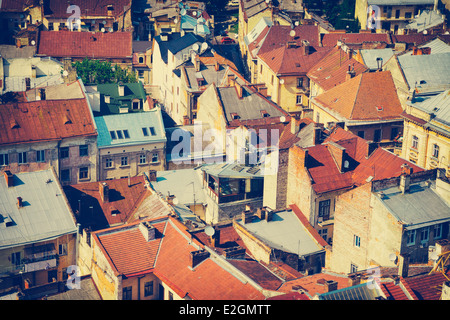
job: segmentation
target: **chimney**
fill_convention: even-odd
[[[350,287],[353,286],[360,284],[361,279],[360,278],[360,277],[356,275],[352,275],[348,277],[349,281],[349,285]]]
[[[144,221],[139,224],[139,229],[146,240],[147,242],[156,238],[156,228],[148,222],[146,221]]]
[[[170,195],[170,194],[166,197],[166,201],[171,205],[175,204],[174,203],[174,201],[173,201],[175,197],[174,195]]]
[[[18,208],[22,208],[23,206],[23,199],[21,197],[17,197],[17,204]]]
[[[299,125],[296,120],[296,119],[292,117],[291,120],[291,134],[295,134],[294,135],[298,133],[299,129]]]
[[[104,182],[100,182],[99,185],[99,191],[102,202],[105,203],[109,202],[109,188],[108,184]]]
[[[242,223],[245,224],[252,222],[253,218],[253,212],[250,210],[243,210],[241,214]]]
[[[211,237],[211,243],[213,247],[218,247],[220,244],[220,230],[219,228],[215,228],[214,233]]]
[[[261,207],[263,208],[258,208],[256,214],[257,217],[261,220],[265,220],[267,209],[267,207]]]
[[[215,65],[214,65],[216,73],[218,70],[219,72],[220,66],[220,65],[218,61],[215,61]]]
[[[31,67],[32,71],[31,77],[34,78],[36,78],[36,66],[32,65]]]
[[[347,81],[353,78],[355,75],[354,67],[350,65],[348,66],[348,70],[346,74],[346,81]]]
[[[14,186],[13,179],[14,175],[9,170],[5,170],[4,173],[6,183],[7,187],[10,187]]]
[[[349,48],[347,50],[348,59],[351,60],[353,57],[353,50]]]
[[[239,246],[236,246],[232,247],[224,249],[223,253],[226,259],[244,259],[245,257],[245,248],[243,248]]]
[[[407,254],[402,254],[404,255],[399,255],[398,260],[398,275],[404,278],[408,277],[409,261],[409,255]]]
[[[208,258],[210,254],[205,250],[203,249],[191,252],[190,253],[190,260],[191,264],[190,267],[193,268],[194,268],[199,264]]]
[[[121,83],[119,83],[118,88],[119,97],[120,96],[124,97],[122,96],[124,96],[125,86]]]
[[[267,97],[267,87],[263,86],[259,86],[258,88],[258,92],[264,96]]]
[[[200,60],[198,55],[196,55],[193,61],[194,67],[195,67],[195,71],[198,72],[200,71],[200,67],[201,65]]]
[[[441,301],[442,300],[450,300],[450,281],[445,281],[442,285]]]
[[[110,96],[108,95],[104,95],[104,99],[105,103],[109,104],[110,102]]]
[[[327,280],[325,283],[326,291],[324,292],[329,292],[334,291],[338,289],[338,282],[333,280]]]
[[[336,163],[341,173],[344,171],[344,163],[346,156],[346,149],[338,144],[334,142],[331,141],[327,143],[328,150],[331,154]]]
[[[239,99],[242,99],[243,95],[243,87],[236,81],[234,82],[237,93]]]
[[[269,209],[271,208],[266,208],[265,217],[266,222],[268,222],[272,221],[273,217],[273,210]]]
[[[155,182],[157,181],[157,171],[155,170],[150,170],[149,173],[149,178],[152,183],[152,181]]]
[[[406,164],[403,164],[401,167],[401,171],[400,182],[399,187],[403,195],[409,191],[410,185],[410,175],[412,172],[412,168]]]
[[[39,89],[40,95],[40,99],[42,100],[46,100],[46,95],[45,88],[41,88]]]

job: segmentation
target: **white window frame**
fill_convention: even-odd
[[[443,230],[443,224],[438,224],[433,226],[433,237],[435,240],[440,239],[442,238]],[[435,231],[439,230],[439,235],[435,234],[438,233]]]
[[[36,153],[36,162],[45,162],[45,150],[37,150]]]
[[[140,154],[139,157],[139,164],[145,164],[147,163],[147,159],[146,154]]]
[[[19,152],[18,155],[18,164],[26,164],[27,162],[27,152]]]
[[[113,166],[113,159],[111,158],[106,158],[105,161],[105,168],[112,168]]]
[[[128,156],[122,156],[121,159],[121,166],[128,166]]]
[[[0,154],[0,166],[5,166],[9,165],[9,154],[5,153],[6,154]]]
[[[414,245],[416,242],[416,229],[412,229],[414,230],[409,230],[406,232],[407,240],[407,245]]]
[[[153,153],[152,156],[152,163],[156,163],[159,162],[159,154],[157,153]],[[154,160],[155,158],[156,156],[156,161]]]

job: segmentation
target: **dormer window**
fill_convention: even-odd
[[[270,113],[269,115],[268,112],[265,110],[261,110],[261,113],[262,117],[267,118],[265,117],[270,117]]]
[[[231,113],[231,117],[233,120],[237,120],[241,118],[240,117],[237,113]]]

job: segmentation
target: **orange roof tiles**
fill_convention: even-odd
[[[86,99],[71,99],[69,100],[45,100],[3,104],[0,109],[0,144],[4,145],[11,144],[57,140],[71,137],[88,136],[96,136],[97,134],[94,122],[88,105]],[[16,126],[13,126],[13,121]]]
[[[382,291],[388,300],[410,300],[399,285],[394,283],[395,282],[384,282],[379,284]]]
[[[333,112],[337,113],[347,120],[356,120],[373,121],[384,120],[401,119],[401,114],[403,111],[392,76],[389,70],[384,72],[363,73],[315,97],[316,104]]]
[[[412,277],[405,278],[401,279],[402,283],[407,284],[412,291],[419,300],[439,300],[441,296],[442,292],[442,284],[447,281],[449,276],[450,276],[450,272],[447,271],[446,276],[440,272],[434,272],[430,274],[420,276]]]
[[[355,33],[333,32],[323,34],[321,43],[325,47],[332,47],[336,46],[337,42],[340,40],[347,44],[361,44],[365,42],[383,42],[387,44],[391,43],[388,33]]]
[[[349,71],[349,66],[354,72],[355,76],[360,74],[369,70],[366,66],[360,63],[346,53],[339,47],[334,47],[327,55],[311,68],[307,75],[312,80],[326,91],[346,81],[347,72]]]
[[[124,13],[124,7],[131,6],[131,0],[99,0],[95,1],[89,0],[70,0],[70,2],[66,2],[58,0],[49,0],[48,3],[48,13],[46,10],[45,15],[47,16],[59,18],[66,18],[72,15],[72,11],[67,12],[69,4],[78,6],[81,10],[81,16],[107,16],[116,17]],[[113,10],[108,10],[108,5],[112,5]]]
[[[106,58],[120,58],[118,59],[132,58],[132,33],[128,32],[114,32],[110,33],[96,32],[82,32],[60,31],[41,31],[37,51],[37,55],[54,57],[58,58],[63,57],[74,57],[95,59]]]
[[[365,184],[368,177],[372,176],[375,181],[398,176],[401,174],[401,166],[405,163],[412,167],[413,172],[423,171],[423,168],[419,167],[408,161],[382,148],[377,148],[367,159],[368,146],[367,141],[339,127],[337,127],[324,142],[325,143],[308,148],[307,167],[309,173],[313,181],[312,187],[316,193],[321,193],[348,188]],[[348,170],[341,172],[337,166],[332,154],[329,149],[330,147],[326,142],[334,142],[345,148],[346,158],[350,163]]]

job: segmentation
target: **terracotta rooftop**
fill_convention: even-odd
[[[124,7],[131,6],[131,0],[100,0],[96,1],[84,0],[71,0],[69,5],[75,5],[81,8],[80,16],[97,16],[108,17],[106,16],[116,17],[124,13]],[[68,3],[63,1],[55,0],[50,0],[45,8],[44,14],[51,17],[56,18],[66,18],[73,14],[71,12],[67,13]],[[107,10],[110,4],[112,10]]]
[[[439,300],[441,296],[442,290],[442,284],[447,281],[450,277],[450,270],[447,269],[446,276],[440,272],[434,272],[430,274],[423,275],[414,277],[409,277],[401,279],[402,282],[407,284],[412,291],[419,300]]]
[[[423,169],[404,159],[382,148],[377,148],[367,159],[368,149],[367,141],[339,127],[338,126],[322,144],[308,148],[307,165],[308,171],[313,181],[312,187],[316,193],[322,193],[362,185],[366,183],[368,178],[372,176],[374,181],[394,177],[401,175],[401,166],[406,162],[416,172],[423,171]],[[349,167],[341,173],[332,154],[330,142],[334,142],[339,146],[345,148],[345,158],[349,163]]]
[[[131,59],[132,55],[132,34],[129,32],[114,32],[110,33],[96,32],[82,32],[60,31],[41,31],[37,49],[37,56],[48,56],[57,58],[66,57],[100,59],[116,58],[121,59],[127,58]]]
[[[72,137],[91,136],[96,136],[97,134],[91,112],[86,100],[86,99],[57,100],[45,100],[3,104],[0,109],[0,144],[5,145],[12,144],[51,141]]]
[[[334,32],[323,34],[321,43],[325,47],[332,47],[336,46],[338,41],[340,40],[344,42],[349,45],[354,44],[361,44],[365,42],[382,42],[388,44],[392,43],[387,33],[356,33]]]
[[[369,70],[366,66],[358,62],[350,55],[342,50],[342,48],[335,46],[327,55],[311,68],[307,75],[310,79],[326,91],[346,81],[347,74],[350,68],[354,73],[354,77]]]
[[[107,202],[102,200],[100,189],[100,185],[104,182],[95,182],[78,184],[64,187],[65,193],[72,208],[73,212],[81,211],[78,220],[84,227],[91,226],[93,230],[127,222],[139,217],[134,214],[144,202],[146,207],[157,208],[156,212],[149,213],[149,216],[164,216],[170,213],[166,206],[150,206],[146,201],[154,194],[151,190],[144,187],[147,179],[143,176],[130,177],[130,186],[127,178],[104,181],[108,185],[109,191],[109,199]],[[160,203],[158,199],[152,199],[152,202]]]
[[[327,111],[338,115],[346,120],[355,120],[372,121],[401,119],[401,114],[403,111],[392,76],[389,70],[384,72],[362,73],[347,81],[336,86],[314,98],[315,103],[322,107]]]

